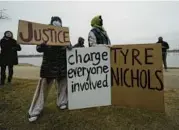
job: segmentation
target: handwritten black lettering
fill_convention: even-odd
[[[108,84],[108,79],[107,81],[108,76],[107,73],[104,80],[100,80],[94,81],[93,82],[90,80],[83,83],[78,83],[80,82],[74,83],[72,80],[72,93],[86,90],[86,91],[89,90],[96,90],[97,88],[108,87],[109,87]]]
[[[114,54],[114,59],[113,59],[115,64],[116,62],[117,64],[117,51],[123,49],[121,48],[112,48],[111,51],[114,52],[113,56]]]
[[[148,61],[150,57],[151,59],[153,57],[152,54],[148,54],[148,51],[153,51],[153,48],[145,48],[145,64],[153,64],[153,62],[150,62]]]
[[[75,63],[76,62],[71,62],[71,60],[70,59],[75,56],[71,55],[68,57],[68,62],[70,65],[74,65]]]
[[[148,81],[146,80],[148,79],[147,76],[148,76],[146,71],[145,70],[141,70],[140,75],[140,85],[144,90],[146,88],[147,84]]]
[[[103,52],[102,55],[102,60],[107,61],[108,59],[108,53],[107,52]]]
[[[82,78],[83,83],[79,80],[72,80],[71,85],[72,89],[72,93],[82,91],[86,91],[99,89],[105,87],[109,87],[108,79],[109,69],[110,69],[109,66],[103,63],[103,65],[101,65],[101,62],[103,62],[109,59],[109,53],[105,51],[101,52],[91,52],[83,54],[77,51],[79,51],[79,49],[75,49],[74,54],[70,54],[67,61],[69,65],[74,65],[76,64],[80,66],[76,67],[75,67],[68,69],[67,73],[68,79],[78,78]],[[96,75],[99,75],[99,79],[93,77],[96,77]],[[84,76],[87,79],[85,80],[84,81]]]
[[[121,54],[123,55],[124,59],[124,64],[128,63],[127,62],[127,55],[129,51],[127,48],[126,52],[123,52],[123,50],[121,50]]]
[[[153,90],[162,91],[164,87],[163,88],[163,84],[162,80],[159,75],[159,74],[163,73],[159,70],[157,70],[153,73],[150,72],[150,69],[145,69],[147,70],[141,69],[143,70],[138,69],[132,70],[134,69],[124,68],[120,68],[116,67],[118,68],[111,68],[111,81],[112,87],[115,86],[119,86],[124,87],[122,86],[131,87],[136,87],[144,89],[148,89]],[[154,74],[155,75],[160,84],[160,88],[159,86],[151,86],[151,78]],[[136,81],[136,84],[133,83]]]
[[[70,42],[68,36],[69,38],[69,32],[65,31],[64,30],[63,35],[64,42]]]
[[[160,84],[160,88],[158,88],[158,85],[156,89],[159,91],[162,91],[164,89],[164,85],[161,78],[160,78],[159,74],[162,74],[162,71],[160,70],[156,70],[155,75],[158,80]]]
[[[143,65],[142,64],[138,58],[139,54],[140,56],[140,51],[136,49],[132,49],[132,65],[134,65],[134,61],[137,61],[139,65]]]
[[[137,83],[137,87],[139,87],[139,81],[140,81],[139,77],[140,79],[139,74],[139,69],[136,69],[135,73],[136,72],[134,75],[134,70],[131,70],[131,83],[132,87],[136,86],[134,85],[134,81],[138,82]]]

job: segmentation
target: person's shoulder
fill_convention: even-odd
[[[168,44],[168,42],[164,41],[163,42],[163,43]]]
[[[97,28],[94,28],[94,27],[90,30],[89,35],[90,36],[96,36],[98,32]]]
[[[16,44],[16,40],[15,39],[11,39],[11,40],[14,44],[15,41]]]
[[[78,45],[78,43],[77,43],[72,47],[77,47]]]
[[[1,39],[0,40],[1,41],[5,41],[7,39],[3,38]]]
[[[7,42],[7,40],[3,38],[1,39],[0,40],[1,45],[2,44]]]

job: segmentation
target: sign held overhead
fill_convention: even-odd
[[[18,30],[17,43],[21,44],[30,45],[37,45],[43,43],[45,41],[46,41],[48,45],[56,45],[65,46],[70,44],[69,32],[69,28],[65,27],[57,27],[52,25],[48,25],[37,23],[21,20],[19,20]]]

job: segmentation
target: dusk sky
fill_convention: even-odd
[[[63,22],[63,26],[69,27],[71,43],[74,45],[77,41],[79,36],[85,37],[85,46],[88,46],[88,39],[87,41],[88,34],[91,28],[90,22],[93,17],[97,15],[102,15],[104,23],[104,27],[107,31],[113,45],[116,44],[124,44],[147,43],[153,43],[157,42],[158,37],[161,36],[169,43],[171,49],[178,49],[179,35],[179,2],[175,1],[175,2],[131,2],[132,1],[124,2],[120,1],[116,2],[93,2],[95,1],[87,2],[41,2],[43,1],[35,2],[27,2],[23,1],[17,2],[4,2],[0,1],[0,9],[8,9],[4,12],[12,19],[8,20],[0,20],[0,38],[2,38],[6,30],[11,30],[14,34],[14,38],[17,39],[18,20],[24,20],[46,24],[50,23],[51,16],[60,16]],[[37,53],[34,46],[26,45],[27,46],[22,46],[22,51],[18,54],[33,54]]]

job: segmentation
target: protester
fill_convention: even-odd
[[[84,44],[84,38],[80,37],[78,39],[78,43],[73,46],[73,48],[80,47],[85,47]]]
[[[20,45],[16,43],[16,41],[13,37],[13,33],[10,31],[6,31],[4,34],[4,36],[0,41],[1,52],[0,57],[1,74],[1,86],[4,86],[5,85],[6,75],[6,67],[8,67],[8,83],[11,83],[13,76],[13,69],[14,65],[17,65],[18,64],[18,60],[17,51],[21,51],[21,47]]]
[[[160,37],[159,36],[158,41],[157,43],[161,43],[162,47],[162,56],[164,67],[164,68],[167,72],[167,51],[169,48],[169,46],[167,42],[163,41],[163,39],[164,38]]]
[[[107,34],[107,33],[103,27],[103,21],[102,16],[99,15],[99,16],[94,17],[91,22],[92,29],[91,30],[89,33],[88,38],[89,47],[95,46],[100,44],[105,45],[111,45],[110,40]]]
[[[41,45],[37,45],[37,51],[42,53],[43,51],[43,59],[40,72],[40,77],[41,77],[37,86],[29,111],[29,121],[32,122],[37,120],[41,114],[44,106],[44,103],[47,97],[48,92],[50,89],[54,81],[56,82],[57,95],[57,99],[56,103],[59,108],[60,106],[60,109],[66,109],[67,107],[67,73],[66,54],[66,48],[71,49],[72,47],[71,45],[66,47],[62,46],[52,46],[45,44],[47,43],[42,43]],[[60,18],[56,16],[51,18],[51,25],[62,27],[62,22]]]

